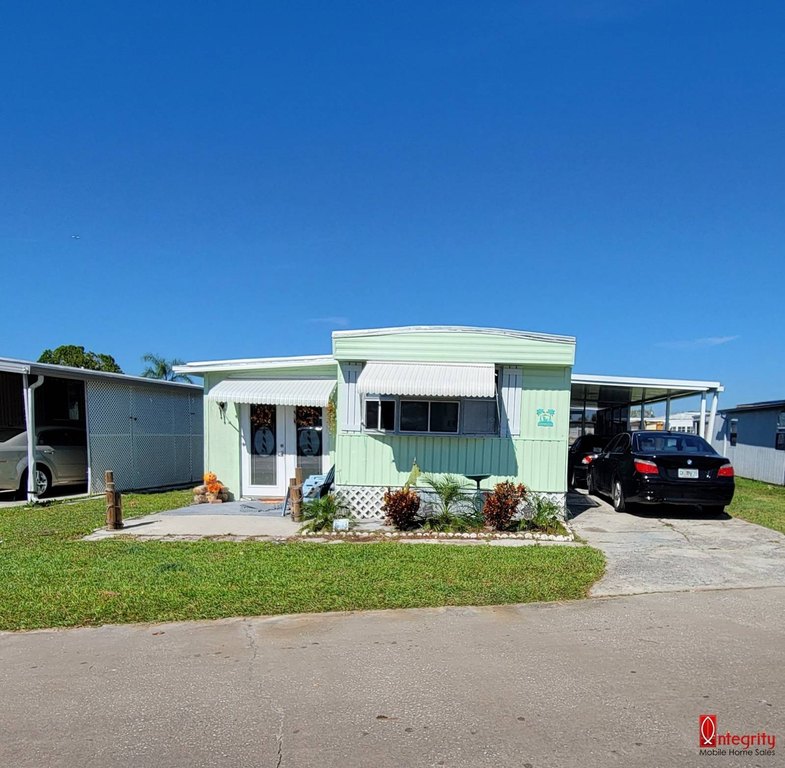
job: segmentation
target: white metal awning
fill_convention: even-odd
[[[357,387],[360,394],[448,397],[496,397],[495,367],[493,364],[473,364],[394,362],[367,362],[357,380]]]
[[[221,382],[211,389],[208,395],[208,399],[221,402],[231,402],[247,404],[259,404],[326,407],[337,380],[331,378],[311,379],[237,379],[229,378]]]

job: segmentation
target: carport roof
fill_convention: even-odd
[[[154,385],[195,389],[202,389],[201,384],[190,384],[183,382],[175,382],[120,373],[114,373],[53,364],[43,363],[0,357],[0,372],[83,379],[88,378],[103,378],[119,380],[132,380]]]
[[[571,395],[573,404],[586,404],[591,407],[604,408],[638,404],[645,398],[646,403],[662,402],[670,398],[678,398],[692,396],[712,391],[724,391],[720,382],[687,380],[631,377],[581,374],[573,373],[572,378]]]

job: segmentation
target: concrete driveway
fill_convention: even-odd
[[[459,768],[597,768],[704,765],[781,765],[781,742],[775,758],[701,758],[698,753],[698,715],[716,713],[720,731],[785,735],[785,679],[781,665],[785,636],[785,588],[648,595],[520,606],[366,612],[0,634],[0,765],[18,768],[138,768],[267,767],[276,768],[413,768],[439,766]]]
[[[785,586],[785,535],[726,515],[710,517],[695,508],[654,507],[635,513],[616,513],[609,503],[580,491],[569,494],[568,505],[573,515],[571,525],[579,536],[605,553],[607,560],[607,573],[591,590],[591,596],[600,596],[715,588],[737,588]]]

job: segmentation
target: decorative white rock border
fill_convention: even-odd
[[[487,541],[503,539],[510,539],[561,542],[575,542],[575,534],[568,528],[569,534],[549,534],[537,532],[442,532],[420,531],[330,531],[322,532],[304,531],[297,535],[305,537],[328,538],[399,539],[465,539],[479,541]]]

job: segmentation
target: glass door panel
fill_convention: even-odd
[[[323,422],[322,407],[298,406],[295,409],[295,418],[297,457],[297,466],[301,468],[304,479],[313,474],[322,474],[323,433]]]
[[[252,404],[250,408],[250,434],[251,486],[276,486],[278,482],[277,421],[276,405],[262,405]]]

